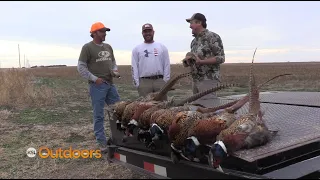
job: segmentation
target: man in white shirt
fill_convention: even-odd
[[[170,78],[170,61],[169,57],[168,50],[163,44],[154,41],[153,37],[155,32],[151,24],[147,23],[142,26],[142,34],[145,41],[133,49],[132,54],[131,66],[133,82],[138,91],[139,96],[145,96],[149,93],[159,91],[163,86]],[[163,100],[167,99],[166,95]]]

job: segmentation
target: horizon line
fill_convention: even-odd
[[[316,63],[320,63],[320,59],[319,61],[290,61],[272,62],[255,62],[255,64],[269,64],[286,63]],[[28,67],[27,68],[36,67],[40,68],[47,67],[53,68],[64,67],[77,67],[77,65],[73,65],[57,64],[53,64],[51,65],[36,65]],[[251,64],[251,62],[226,62],[219,65],[228,64]],[[15,68],[19,69],[21,67],[0,67],[0,69],[6,69]],[[172,63],[169,65],[182,65],[182,63]],[[125,65],[117,65],[118,67],[121,66],[132,66],[129,64]],[[22,66],[21,68],[25,68],[27,67]]]

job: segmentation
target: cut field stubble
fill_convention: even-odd
[[[28,147],[39,147],[43,145],[54,148],[67,148],[71,146],[79,149],[90,148],[95,144],[92,121],[92,111],[87,81],[81,78],[77,72],[76,67],[62,67],[56,68],[14,69],[0,70],[0,162],[0,178],[146,178],[120,166],[107,164],[104,160],[89,159],[85,160],[75,160],[31,159],[27,157],[25,152]],[[299,91],[320,91],[319,73],[320,63],[282,63],[264,64],[256,63],[254,69],[257,83],[262,82],[277,74],[292,73],[294,76],[287,76],[277,79],[262,90]],[[222,82],[231,83],[247,84],[250,64],[222,64],[221,69]],[[121,74],[121,79],[115,79],[115,83],[118,89],[121,99],[135,99],[138,95],[132,84],[130,66],[118,66]],[[191,78],[183,78],[174,86],[175,90],[169,92],[169,96],[175,96],[181,98],[191,95]],[[240,87],[219,91],[218,96],[246,93],[247,87]],[[172,77],[189,70],[179,65],[171,65]],[[106,122],[106,133],[109,134],[108,123]]]

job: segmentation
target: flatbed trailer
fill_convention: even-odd
[[[131,138],[128,138],[126,142],[122,142],[123,132],[117,130],[116,120],[114,117],[110,118],[111,140],[112,144],[109,147],[109,158],[112,162],[116,162],[138,171],[146,173],[156,178],[169,178],[178,179],[182,178],[195,179],[238,178],[251,179],[273,179],[277,178],[284,179],[290,179],[311,178],[320,179],[320,92],[263,92],[260,96],[262,110],[265,112],[264,118],[269,129],[278,131],[277,136],[270,142],[266,145],[250,149],[237,151],[234,156],[229,156],[221,165],[223,172],[217,170],[209,167],[208,163],[187,161],[182,159],[176,164],[171,161],[170,154],[170,145],[167,139],[160,140],[163,142],[156,143],[157,149],[152,149],[148,148],[136,138],[137,130],[134,132],[135,136]],[[205,102],[208,107],[223,104],[242,97],[246,94],[241,95],[231,96],[217,98],[214,102]],[[246,113],[248,108],[248,103],[237,112],[240,114]]]

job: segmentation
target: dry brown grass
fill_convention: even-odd
[[[41,68],[35,68],[27,69],[27,71],[37,77],[46,77],[63,78],[69,78],[67,79],[78,78],[79,76],[79,75],[76,69],[76,67],[60,67],[52,68],[45,67]]]
[[[0,106],[6,105],[7,106],[12,106],[16,107],[25,106],[39,106],[52,104],[54,102],[54,98],[53,91],[49,88],[45,86],[36,86],[36,80],[31,72],[23,70],[13,69],[8,69],[0,72]]]
[[[274,81],[267,87],[263,90],[270,90],[277,89],[275,90],[296,91],[320,91],[320,81],[318,81],[320,74],[319,67],[320,69],[320,62],[310,62],[306,63],[300,62],[294,62],[290,63],[254,63],[254,71],[257,81],[260,82],[264,81],[273,76],[284,73],[290,73],[294,75],[290,76],[282,77]],[[246,84],[248,80],[249,70],[250,63],[237,63],[235,64],[222,64],[221,69],[221,74],[222,82]],[[38,77],[49,77],[62,78],[75,79],[80,78],[75,67],[64,67],[60,68],[47,68],[29,69],[27,70]],[[130,66],[126,65],[118,67],[121,74],[121,79],[115,79],[115,84],[128,84],[132,88],[132,84],[131,71]],[[188,69],[179,64],[171,66],[171,77],[179,74],[188,71]],[[183,89],[191,87],[191,78],[184,78],[179,81],[175,87],[178,88]]]
[[[26,150],[30,147],[37,148],[44,145],[50,147],[67,147],[71,146],[80,149],[93,147],[95,143],[92,126],[92,111],[87,82],[79,76],[75,67],[61,67],[59,68],[45,68],[10,70],[0,72],[0,162],[0,178],[147,178],[118,165],[106,163],[103,159],[97,160],[93,159],[81,160],[61,160],[30,158],[26,157]],[[265,90],[310,91],[320,91],[319,71],[320,63],[281,63],[265,64],[255,63],[255,74],[258,82],[264,81],[272,76],[284,73],[293,73],[293,76],[283,77],[275,81],[265,88]],[[223,64],[221,68],[222,80],[225,82],[246,84],[248,80],[248,74],[249,64]],[[137,91],[132,85],[130,66],[119,66],[122,79],[115,79],[121,99],[131,99],[137,97]],[[191,94],[191,80],[185,77],[176,86],[176,90],[169,93],[169,95],[184,96]],[[236,88],[226,91],[222,91],[219,95],[230,94],[247,93],[247,88]],[[172,77],[188,70],[179,65],[172,65]],[[110,133],[107,121],[106,123],[106,134]],[[10,107],[20,105],[19,109]]]
[[[76,73],[76,69],[74,68],[62,68],[20,69],[7,69],[1,72],[1,83],[0,126],[0,178],[95,178],[120,179],[127,178],[140,179],[145,177],[131,171],[119,165],[113,164],[108,164],[104,158],[100,159],[50,159],[30,158],[26,156],[26,150],[30,147],[38,148],[42,146],[46,146],[53,149],[58,148],[66,149],[71,146],[75,149],[91,149],[96,148],[92,125],[92,110],[88,91],[87,82],[81,78]],[[107,134],[110,133],[107,119],[105,125]]]

